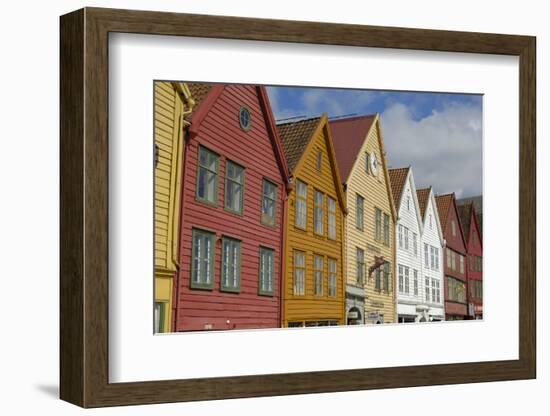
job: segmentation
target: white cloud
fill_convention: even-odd
[[[461,104],[450,104],[440,111],[435,111],[430,115],[420,120],[414,120],[411,112],[405,105],[397,103],[387,108],[381,115],[383,132],[389,164],[393,167],[412,166],[417,186],[420,188],[432,185],[436,193],[445,193],[454,192],[458,198],[482,194],[482,114],[479,107]]]

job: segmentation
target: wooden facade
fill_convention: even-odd
[[[341,177],[344,183],[348,212],[345,222],[345,242],[347,317],[348,323],[386,323],[396,322],[396,295],[394,282],[395,270],[395,234],[396,214],[388,172],[379,115],[363,116],[330,121]]]
[[[444,269],[445,277],[444,281],[445,299],[445,308],[446,320],[463,320],[468,318],[468,309],[466,259],[466,244],[462,229],[454,193],[453,194],[439,195],[436,198],[440,220],[444,234],[446,245],[444,252]]]
[[[154,205],[155,209],[154,230],[155,252],[154,256],[155,274],[154,296],[155,332],[170,332],[172,328],[173,298],[173,290],[174,282],[178,268],[179,242],[179,224],[181,181],[184,145],[183,140],[183,131],[185,127],[184,114],[192,109],[193,101],[184,83],[154,82],[154,131],[155,153],[155,172]]]
[[[327,115],[318,118],[277,125],[292,178],[293,188],[288,197],[285,244],[286,248],[285,255],[287,269],[284,277],[283,288],[284,297],[283,308],[283,327],[337,325],[344,324],[344,305],[345,299],[343,249],[343,226],[346,207],[327,117]]]
[[[466,240],[467,262],[467,278],[468,294],[469,314],[471,318],[478,319],[483,319],[483,248],[482,239],[478,219],[481,213],[477,213],[474,203],[463,204],[458,206],[464,234]]]
[[[283,235],[285,200],[287,193],[288,175],[265,87],[246,85],[222,85],[190,84],[191,91],[196,90],[202,101],[188,119],[190,123],[185,152],[185,171],[183,175],[180,268],[176,298],[175,331],[218,330],[281,327],[281,298],[280,287],[283,268],[281,258]]]

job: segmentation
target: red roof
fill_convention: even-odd
[[[367,115],[329,121],[329,125],[331,130],[336,156],[340,172],[341,181],[347,182],[349,175],[357,157],[360,149],[368,133],[375,118],[375,115]]]
[[[429,197],[431,188],[425,188],[423,189],[418,189],[417,192],[417,196],[421,213],[422,218],[424,219]]]
[[[389,169],[388,171],[391,185],[392,193],[394,200],[396,210],[399,210],[399,203],[401,199],[401,195],[403,191],[408,173],[410,168],[406,167],[407,168],[399,168]]]
[[[449,210],[453,202],[454,194],[446,194],[444,195],[437,195],[435,199],[437,204],[438,212],[442,228],[444,230],[446,229]]]

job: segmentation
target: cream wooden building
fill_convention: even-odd
[[[330,121],[331,129],[341,178],[344,185],[348,211],[345,223],[346,298],[346,324],[375,324],[396,322],[396,312],[394,276],[395,270],[395,231],[396,213],[393,201],[379,116],[375,115],[354,117]]]

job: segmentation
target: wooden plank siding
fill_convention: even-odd
[[[435,197],[440,211],[442,207],[446,207],[446,213],[440,213],[440,218],[444,232],[444,236],[446,243],[446,247],[444,251],[444,269],[445,277],[444,281],[445,307],[446,320],[459,319],[466,319],[468,314],[467,301],[467,286],[466,289],[465,298],[463,302],[452,300],[449,295],[449,278],[454,278],[467,285],[467,274],[466,270],[467,266],[466,249],[466,245],[457,209],[455,195],[453,194],[448,194]],[[455,268],[449,267],[448,262],[449,252],[455,256]],[[464,257],[464,271],[460,272],[460,257]],[[453,235],[453,227],[455,231]]]
[[[154,227],[155,301],[164,304],[163,325],[159,325],[166,332],[170,332],[172,326],[173,302],[173,290],[175,275],[177,271],[177,256],[179,252],[179,224],[182,162],[183,156],[183,132],[182,117],[184,109],[184,101],[172,83],[156,81],[154,85],[154,140],[158,150],[155,169]]]
[[[344,208],[340,202],[337,188],[340,187],[335,156],[330,157],[329,143],[332,139],[328,130],[328,121],[325,116],[321,120],[315,136],[311,139],[293,174],[294,189],[289,195],[287,212],[286,255],[287,269],[284,285],[285,301],[284,299],[283,325],[288,326],[289,322],[335,321],[344,325],[345,307],[345,295],[343,249],[343,236]],[[305,231],[296,226],[296,183],[297,179],[307,184],[307,218]],[[294,295],[294,250],[305,252],[305,295]],[[323,192],[323,235],[319,235],[314,232],[314,190]],[[323,296],[314,295],[314,255],[323,256]],[[337,274],[336,297],[328,296],[328,259],[334,259],[337,263]],[[328,197],[334,199],[336,207],[336,239],[328,239]],[[318,151],[322,154],[320,171],[316,168]]]
[[[382,315],[384,322],[396,322],[395,287],[395,214],[387,171],[386,157],[384,153],[379,119],[377,115],[372,124],[359,151],[346,184],[346,195],[349,214],[346,219],[346,279],[348,284],[357,286],[356,249],[360,248],[364,250],[365,258],[365,275],[366,281],[364,285],[365,297],[365,319],[368,324],[368,313],[378,313]],[[368,268],[373,265],[375,256],[381,256],[390,261],[390,284],[389,293],[375,289],[375,272],[368,278]],[[389,245],[375,239],[376,226],[375,212],[378,207],[382,212],[382,235],[384,214],[390,215],[389,231]],[[364,199],[364,225],[363,230],[356,227],[356,195],[361,195]],[[370,155],[375,154],[379,164],[377,176],[368,173],[365,166],[367,153]]]
[[[182,212],[180,265],[175,322],[175,331],[202,330],[208,329],[215,330],[280,327],[280,303],[282,222],[287,180],[275,155],[274,132],[268,121],[271,116],[271,110],[268,102],[263,101],[262,88],[250,85],[226,85],[214,100],[210,94],[199,106],[198,111],[207,111],[186,145],[182,200]],[[215,232],[213,285],[211,289],[201,289],[191,288],[192,261],[192,237],[194,229]],[[217,205],[203,203],[196,199],[199,146],[205,147],[219,156],[219,166],[217,192]],[[237,294],[221,290],[222,247],[221,240],[224,236],[241,241],[241,262],[240,289]],[[226,168],[228,160],[236,163],[244,168],[244,191],[242,216],[224,209]],[[274,253],[274,288],[272,296],[259,294],[259,265],[260,247],[272,249]],[[262,187],[264,178],[277,185],[276,218],[274,227],[261,224]],[[250,111],[252,122],[250,130],[244,132],[239,123],[239,111],[242,105]],[[191,123],[197,123],[194,116]]]

